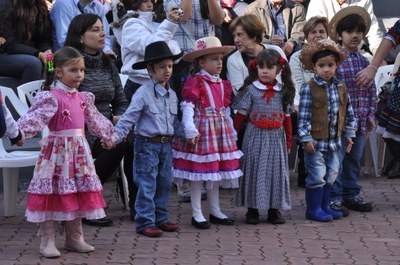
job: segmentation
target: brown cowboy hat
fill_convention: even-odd
[[[221,53],[225,56],[232,52],[235,48],[234,46],[222,46],[220,40],[216,37],[211,36],[213,37],[206,37],[198,39],[195,43],[195,50],[184,55],[182,59],[182,60],[190,62],[192,62],[196,59],[200,57],[208,54]]]
[[[336,30],[337,28],[338,23],[344,18],[350,15],[354,15],[354,14],[358,15],[364,20],[366,27],[364,32],[364,36],[367,34],[370,28],[371,24],[371,20],[370,15],[367,10],[363,7],[357,6],[351,6],[340,10],[340,11],[336,13],[329,23],[329,34],[330,38],[336,42],[338,42],[338,35]]]
[[[303,65],[304,70],[312,70],[314,69],[314,65],[312,61],[313,56],[317,53],[321,51],[326,50],[331,51],[338,54],[340,59],[338,63],[339,66],[346,59],[346,55],[345,52],[341,49],[339,45],[332,40],[328,39],[324,39],[311,44],[305,43],[301,51],[300,56],[300,60]]]

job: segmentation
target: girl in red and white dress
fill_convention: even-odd
[[[35,96],[35,100],[28,112],[18,120],[19,129],[23,132],[26,138],[30,138],[36,135],[47,125],[50,130],[50,135],[41,141],[41,149],[31,182],[28,189],[28,196],[26,213],[27,221],[39,223],[41,236],[40,253],[45,257],[50,258],[59,257],[60,253],[55,246],[55,221],[64,221],[66,237],[65,244],[66,249],[83,253],[93,251],[94,247],[85,242],[83,236],[81,218],[96,219],[105,217],[104,209],[105,202],[102,196],[102,186],[96,173],[90,149],[85,137],[85,125],[92,134],[102,139],[103,147],[110,148],[114,146],[115,133],[112,123],[99,112],[94,105],[94,95],[89,92],[79,92],[78,88],[84,77],[84,60],[80,52],[70,47],[63,47],[54,54],[54,71],[50,63],[43,90]],[[51,63],[52,58],[48,58]]]
[[[215,37],[205,37],[196,41],[196,49],[185,55],[182,59],[191,62],[195,62],[202,70],[194,76],[187,79],[183,88],[181,108],[183,113],[182,122],[185,128],[185,134],[188,141],[182,138],[177,138],[174,142],[173,149],[173,173],[176,178],[189,180],[191,189],[192,225],[200,229],[208,229],[210,224],[203,215],[201,207],[201,191],[204,181],[207,182],[207,194],[210,205],[210,222],[215,224],[234,225],[234,220],[228,217],[220,210],[219,199],[219,181],[224,180],[232,180],[240,177],[242,173],[238,162],[243,153],[236,148],[236,133],[233,127],[233,122],[230,116],[230,108],[232,88],[230,82],[219,77],[222,67],[223,57],[234,49],[230,46],[222,46],[219,40]]]

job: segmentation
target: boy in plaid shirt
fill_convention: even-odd
[[[345,85],[335,77],[336,69],[345,59],[345,55],[341,51],[339,46],[331,40],[324,39],[315,43],[305,45],[301,50],[300,60],[305,70],[315,71],[315,75],[309,82],[302,85],[300,91],[300,101],[298,117],[298,134],[299,140],[303,145],[305,166],[308,173],[306,180],[306,218],[314,221],[325,222],[342,217],[342,212],[330,208],[332,186],[340,170],[339,152],[345,148],[346,152],[350,152],[353,144],[352,139],[355,135],[356,122]],[[345,138],[345,142],[341,142],[341,137]]]
[[[370,65],[366,57],[362,56],[358,48],[365,36],[368,32],[371,24],[371,20],[368,13],[364,7],[353,6],[341,10],[332,19],[329,26],[331,30],[330,35],[331,39],[341,44],[343,49],[347,52],[347,59],[337,69],[337,78],[345,83],[357,121],[357,129],[356,136],[353,140],[354,144],[350,153],[346,153],[343,149],[340,152],[340,158],[342,162],[342,168],[332,188],[331,199],[331,208],[337,210],[341,210],[344,216],[348,216],[348,211],[344,206],[352,210],[364,212],[372,211],[372,204],[364,201],[360,195],[361,187],[357,183],[361,168],[360,163],[364,148],[367,136],[374,131],[375,127],[376,97],[376,89],[374,84],[363,86],[356,86],[355,77],[357,73]]]

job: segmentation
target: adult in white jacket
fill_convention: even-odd
[[[144,60],[145,47],[151,43],[158,41],[165,41],[170,48],[173,54],[179,54],[181,50],[178,45],[172,38],[178,27],[179,13],[177,10],[168,10],[167,17],[162,23],[153,22],[154,14],[153,10],[154,4],[152,0],[131,0],[129,1],[124,1],[125,8],[132,11],[128,11],[128,16],[132,16],[120,27],[114,27],[114,33],[121,47],[122,66],[121,73],[129,75],[129,78],[124,88],[125,93],[129,101],[134,92],[143,84],[151,78],[146,69],[136,70],[132,69],[132,65],[137,62]]]
[[[367,10],[371,17],[371,26],[369,31],[366,36],[368,41],[372,52],[374,55],[383,37],[383,33],[379,26],[378,21],[374,13],[372,0],[311,0],[309,6],[306,17],[306,21],[307,20],[314,16],[325,16],[330,21],[335,14],[342,9],[351,6],[358,6],[363,7]]]

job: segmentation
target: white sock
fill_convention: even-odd
[[[208,195],[207,193],[208,198],[208,201],[210,206],[210,210],[211,214],[218,218],[223,219],[227,218],[227,216],[221,212],[220,208],[219,197],[219,182],[213,182],[212,185],[212,187],[208,189]]]
[[[191,199],[192,213],[194,219],[198,222],[202,222],[206,221],[202,213],[201,206],[201,190],[203,186],[203,181],[191,181],[190,186],[191,191],[190,195]]]

